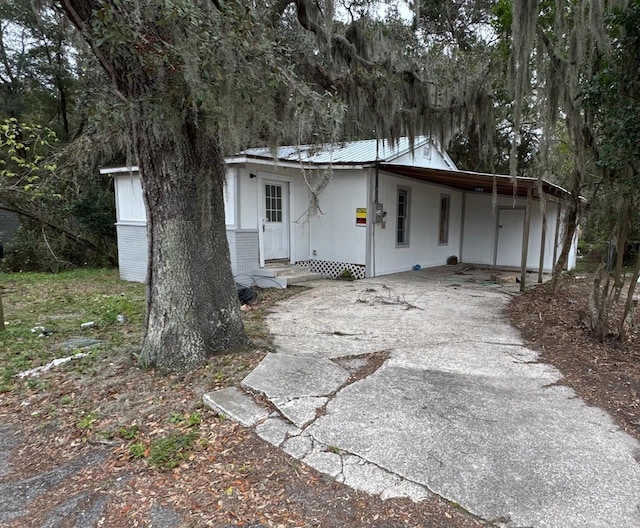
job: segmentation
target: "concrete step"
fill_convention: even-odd
[[[285,277],[294,276],[305,273],[309,273],[308,268],[299,266],[285,266],[281,265],[277,266],[272,266],[268,265],[263,268],[255,269],[251,272],[254,276],[277,277]]]
[[[217,413],[225,416],[241,424],[246,427],[251,427],[265,420],[269,414],[269,410],[265,407],[258,405],[253,398],[240,389],[235,387],[232,387],[207,393],[203,397],[203,403]]]
[[[266,267],[252,270],[251,274],[258,285],[262,287],[269,287],[268,282],[273,282],[283,283],[285,287],[291,284],[297,284],[320,279],[326,278],[324,275],[310,272],[306,267],[290,265],[289,266],[281,265],[267,265]]]
[[[328,277],[318,273],[307,272],[302,274],[289,277],[287,277],[287,281],[288,285],[298,284],[316,280],[325,279]]]

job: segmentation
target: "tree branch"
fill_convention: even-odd
[[[5,202],[3,202],[2,208],[8,211],[24,217],[29,218],[38,222],[68,236],[77,242],[88,246],[100,253],[103,250],[97,244],[77,234],[62,226],[53,223],[42,218],[36,214],[10,205]]]
[[[62,8],[67,14],[72,23],[77,27],[79,31],[83,33],[87,42],[95,54],[103,68],[112,80],[115,93],[123,102],[128,102],[127,97],[123,94],[118,85],[118,79],[112,65],[106,60],[104,56],[98,48],[94,46],[90,38],[86,35],[85,26],[91,16],[91,12],[93,7],[92,3],[89,1],[82,2],[70,0],[59,0]],[[83,13],[79,13],[75,6],[83,7]]]

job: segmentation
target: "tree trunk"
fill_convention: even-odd
[[[637,306],[637,301],[634,300],[634,296],[638,280],[640,277],[640,251],[638,251],[636,261],[627,292],[627,295],[623,312],[618,325],[618,336],[621,341],[626,342],[631,332],[633,320]]]
[[[552,277],[552,288],[555,296],[557,295],[560,283],[559,279],[564,269],[568,263],[568,257],[577,226],[578,210],[579,197],[574,196],[570,205],[566,218],[564,228],[564,235],[562,247],[560,255],[553,268]]]
[[[619,299],[624,284],[625,276],[624,269],[624,262],[625,250],[629,233],[631,218],[631,209],[626,199],[618,211],[618,220],[616,228],[617,233],[616,242],[616,261],[614,271],[614,282],[616,303]]]
[[[166,23],[159,23],[157,11],[143,6],[135,17],[130,17],[127,9],[118,3],[101,2],[97,0],[60,0],[66,13],[79,29],[92,28],[82,32],[113,83],[116,94],[129,105],[129,125],[138,162],[147,212],[149,261],[147,285],[146,330],[140,359],[143,365],[165,371],[190,370],[215,353],[232,351],[246,344],[247,340],[240,315],[239,302],[231,270],[223,201],[225,166],[215,125],[208,122],[205,112],[196,108],[198,98],[193,95],[185,78],[185,69],[178,58],[166,55],[167,47],[154,48],[156,42],[172,42],[187,37],[176,19],[168,17]],[[114,19],[107,24],[121,24],[123,29],[131,29],[138,42],[96,43],[91,36],[102,23],[98,17],[106,14]]]
[[[164,371],[192,369],[214,353],[232,351],[246,344],[246,336],[240,315],[238,298],[231,270],[229,249],[226,234],[223,193],[225,177],[224,161],[218,139],[207,134],[203,116],[196,116],[191,110],[177,123],[166,123],[172,129],[159,132],[145,102],[137,102],[131,116],[131,124],[147,210],[149,255],[146,330],[141,356],[143,363]]]

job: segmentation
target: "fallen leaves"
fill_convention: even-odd
[[[589,280],[566,277],[558,297],[551,297],[547,286],[537,287],[514,299],[508,308],[508,313],[513,324],[520,329],[524,339],[532,347],[541,351],[541,360],[550,363],[560,370],[565,377],[564,382],[573,388],[578,395],[590,403],[608,410],[624,430],[640,440],[640,401],[637,396],[640,389],[640,343],[635,334],[625,346],[614,340],[600,341],[593,338],[580,318],[586,306],[592,285]]]

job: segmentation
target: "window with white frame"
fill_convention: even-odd
[[[442,194],[440,198],[439,232],[439,244],[448,244],[449,226],[450,204],[450,196],[448,195]]]
[[[409,217],[410,195],[410,189],[405,187],[399,187],[397,197],[396,233],[396,246],[409,246]]]

